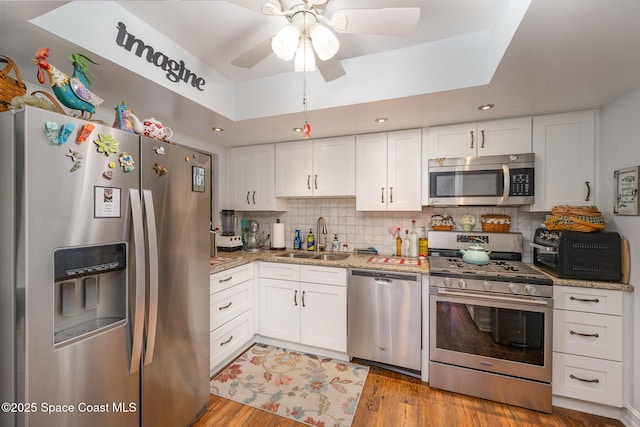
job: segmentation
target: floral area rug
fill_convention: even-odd
[[[222,397],[285,417],[308,425],[325,427],[338,426],[350,426],[369,371],[369,367],[287,350],[262,344],[256,344],[212,379],[210,385],[211,393]]]

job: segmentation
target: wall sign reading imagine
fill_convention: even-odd
[[[180,60],[178,61],[170,58],[164,53],[157,51],[152,47],[128,32],[125,24],[118,21],[118,32],[116,38],[116,44],[121,47],[141,58],[145,55],[146,60],[162,70],[166,71],[166,78],[172,82],[177,83],[181,81],[190,85],[200,91],[204,91],[203,87],[206,83],[205,79],[198,76],[185,67],[184,61]]]

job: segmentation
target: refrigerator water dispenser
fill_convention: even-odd
[[[54,272],[55,276],[54,291],[54,343],[56,347],[72,343],[108,329],[125,323],[127,306],[127,276],[126,243],[111,244],[54,249]]]

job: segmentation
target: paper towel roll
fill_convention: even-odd
[[[286,249],[285,236],[285,227],[283,223],[271,223],[271,249]]]

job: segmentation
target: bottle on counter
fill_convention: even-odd
[[[419,258],[424,259],[426,259],[428,254],[428,240],[425,227],[423,226],[421,229],[420,235],[418,241],[419,250],[418,248],[419,255]]]
[[[405,231],[405,237],[403,238],[402,245],[402,256],[404,257],[408,257],[410,252],[410,248],[409,231],[407,228]]]
[[[396,250],[395,255],[399,257],[402,256],[402,239],[400,236],[400,230],[399,228],[396,232]]]
[[[314,251],[316,246],[315,237],[312,231],[312,229],[311,227],[308,235],[306,240],[307,242],[307,250],[310,251]]]
[[[296,229],[294,238],[293,247],[295,249],[301,249],[301,243],[300,230],[298,229]]]
[[[332,244],[331,248],[332,252],[338,252],[340,249],[340,243],[338,239],[337,234],[335,234],[334,237],[333,241],[332,239]]]
[[[412,228],[410,233],[409,234],[409,256],[413,258],[417,258],[419,249],[418,246],[418,233],[416,229],[415,222],[415,220],[412,220]]]

